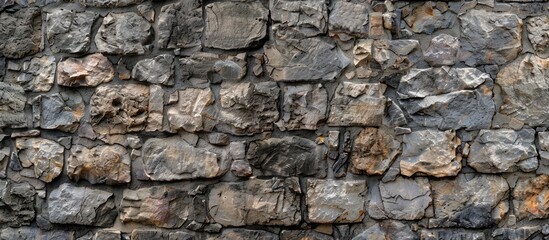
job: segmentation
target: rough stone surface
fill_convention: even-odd
[[[201,82],[206,80],[212,83],[219,83],[225,80],[234,80],[241,79],[246,75],[247,69],[246,54],[239,54],[235,56],[229,56],[225,58],[217,54],[211,53],[198,52],[187,58],[180,58],[180,72],[183,80],[188,80],[192,82]]]
[[[206,5],[205,10],[205,29],[204,33],[205,37],[204,42],[205,47],[219,48],[228,50],[231,49],[238,49],[256,46],[267,34],[267,24],[269,11],[259,2],[248,2],[226,1],[224,2],[217,2]]]
[[[319,223],[346,223],[361,222],[366,213],[364,209],[365,200],[364,196],[367,189],[366,182],[362,180],[333,180],[307,179],[307,190],[306,203],[308,211],[307,217],[310,222]]]
[[[92,7],[123,7],[141,3],[144,0],[79,0],[80,3],[85,6]]]
[[[154,84],[161,84],[165,85],[170,86],[174,84],[174,56],[167,54],[162,54],[150,59],[145,59],[137,62],[132,71],[132,79],[143,82],[148,82]]]
[[[99,51],[99,52],[111,54],[121,54],[125,55],[130,54],[144,54],[146,49],[145,45],[149,44],[151,40],[153,31],[151,26],[148,21],[132,11],[125,13],[109,13],[103,20],[102,24],[95,37],[95,43]]]
[[[24,240],[47,239],[74,239],[75,237],[74,231],[53,230],[49,231],[40,229],[35,227],[22,227],[18,228],[5,228],[0,231],[0,240],[9,240],[13,239]]]
[[[40,138],[16,138],[16,144],[17,154],[22,167],[30,171],[21,172],[22,175],[28,177],[35,178],[47,183],[51,182],[61,174],[64,163],[64,147],[56,142],[48,139]]]
[[[31,59],[31,61],[25,63],[21,73],[17,79],[17,83],[22,86],[25,91],[40,92],[45,92],[49,91],[52,87],[54,81],[56,65],[55,57],[51,57],[43,56],[45,57]]]
[[[406,23],[410,26],[413,32],[418,33],[423,33],[432,34],[435,30],[448,28],[453,23],[452,14],[447,13],[443,14],[436,6],[436,2],[428,1],[423,4],[417,6],[412,10],[412,14],[408,15],[405,19]]]
[[[46,14],[46,36],[51,50],[55,52],[72,53],[79,53],[88,51],[91,41],[91,32],[93,23],[97,16],[95,13],[89,12],[76,12],[72,10],[62,9],[56,9],[56,10]]]
[[[0,127],[25,127],[27,124],[24,111],[26,99],[23,88],[18,85],[8,83],[0,82]]]
[[[459,48],[459,39],[450,35],[446,34],[441,34],[431,39],[430,45],[424,53],[424,57],[427,62],[432,66],[454,65],[456,56]]]
[[[525,178],[518,181],[512,193],[514,210],[515,214],[519,220],[524,218],[535,219],[545,218],[549,216],[549,205],[547,205],[547,199],[549,199],[549,176],[545,175],[541,175],[534,178]]]
[[[306,239],[325,240],[333,240],[334,238],[329,235],[325,234],[312,230],[282,230],[280,234],[280,240]]]
[[[413,232],[410,227],[400,222],[394,221],[387,221],[375,224],[351,239],[354,240],[387,239],[417,240],[417,234]]]
[[[363,3],[356,3],[344,1],[336,1],[330,12],[329,21],[329,27],[330,33],[343,33],[353,35],[363,36],[367,35],[368,31],[367,27],[369,18],[369,11],[367,5]]]
[[[323,88],[321,84],[311,85],[313,84],[304,84],[300,85],[286,85],[283,89],[283,98],[282,102],[283,106],[280,120],[275,124],[282,130],[294,130],[303,129],[312,130],[316,129],[319,121],[325,120],[328,102],[328,95],[325,88]]]
[[[277,0],[272,3],[270,8],[272,21],[276,23],[272,27],[277,30],[279,35],[286,35],[290,34],[293,35],[310,37],[326,33],[327,29],[328,14],[326,1],[322,0],[310,0],[306,1],[302,0],[294,1],[290,0]]]
[[[202,19],[202,10],[201,1],[195,0],[186,0],[181,2],[166,5],[162,7],[158,17],[158,44],[160,48],[191,48],[200,47],[201,43],[200,40],[204,27]]]
[[[417,178],[413,179],[398,177],[395,181],[387,182],[380,182],[379,187],[383,205],[383,209],[387,217],[391,219],[406,220],[415,220],[423,218],[428,210],[427,209],[431,204],[431,192],[428,178]]]
[[[49,219],[52,223],[85,225],[107,227],[112,226],[117,214],[115,206],[113,193],[101,190],[82,187],[78,187],[65,183],[52,190],[48,197],[48,205]]]
[[[391,165],[401,151],[401,143],[395,139],[395,133],[393,129],[386,127],[381,127],[379,128],[363,128],[357,136],[354,141],[353,149],[351,155],[351,166],[350,171],[354,173],[365,173],[371,175],[380,175],[385,173],[385,172]]]
[[[539,16],[537,17],[533,17],[527,20],[527,24],[528,38],[532,44],[535,50],[537,55],[542,58],[549,58],[549,16]]]
[[[40,9],[34,8],[27,8],[14,13],[6,11],[0,13],[0,54],[9,58],[21,58],[28,55],[37,53],[41,48],[41,34],[42,36],[41,27],[42,29]]]
[[[84,115],[85,106],[82,97],[78,92],[72,91],[63,91],[63,92],[47,95],[43,95],[40,99],[40,109],[35,110],[40,113],[40,127],[44,129],[55,129],[68,132],[75,132],[79,126],[79,122]]]
[[[110,82],[114,77],[114,69],[112,63],[103,55],[99,53],[94,54],[81,58],[69,58],[58,63],[57,70],[57,83],[62,86],[76,87],[81,86],[96,86],[102,83]]]
[[[177,91],[178,98],[178,102],[168,108],[167,113],[166,112],[171,129],[174,131],[181,129],[191,132],[202,131],[211,131],[215,125],[215,118],[216,120],[214,105],[214,97],[213,92],[209,89],[188,88],[186,89]]]
[[[480,240],[484,240],[486,239],[484,233],[480,232],[474,232],[459,230],[428,230],[424,229],[426,230],[421,230],[420,234],[420,238],[422,239],[429,240],[436,240],[449,239],[456,240],[461,239]]]
[[[18,227],[22,225],[28,225],[35,219],[35,213],[34,204],[36,191],[29,183],[17,183],[7,180],[0,180],[0,224],[7,226]],[[0,233],[0,237],[4,234]]]
[[[330,104],[330,113],[327,121],[329,126],[380,126],[385,112],[386,99],[383,95],[387,86],[383,84],[367,84],[348,82],[342,82],[337,88],[334,96]]]
[[[221,240],[225,239],[242,240],[252,239],[263,240],[279,240],[279,236],[276,234],[267,231],[261,230],[254,230],[234,228],[228,228],[223,230],[219,237],[208,238],[208,240]]]
[[[131,179],[130,167],[131,161],[128,151],[122,146],[118,145],[106,145],[89,148],[79,145],[73,145],[70,151],[70,154],[67,161],[67,175],[72,179],[76,181],[83,179],[93,184],[101,184],[99,183],[114,184],[129,183]]]

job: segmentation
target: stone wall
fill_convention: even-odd
[[[549,239],[549,2],[545,0],[397,1],[331,0],[169,0],[0,0],[0,239],[91,239],[95,240],[258,239],[265,240],[316,239]]]

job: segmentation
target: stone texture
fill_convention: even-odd
[[[537,153],[534,144],[535,136],[535,131],[531,129],[523,129],[518,131],[507,129],[499,129],[497,130],[481,130],[471,146],[469,156],[467,161],[468,165],[475,169],[476,171],[486,173],[496,173],[511,172],[519,170],[528,171],[533,171],[527,169],[523,164],[531,159],[535,161],[537,166]]]
[[[527,239],[531,239],[541,238],[541,236],[535,236],[532,238],[531,237],[535,234],[540,232],[541,228],[540,226],[522,226],[524,227],[510,228],[499,228],[493,231],[492,234],[493,239],[498,240],[505,239],[514,240]]]
[[[28,225],[35,219],[35,213],[34,204],[36,191],[29,183],[16,183],[9,180],[0,180],[0,224],[7,226],[18,227],[22,225]],[[0,237],[5,234],[0,233]]]
[[[447,240],[445,239],[452,240],[466,239],[475,240],[486,240],[484,233],[480,232],[475,232],[460,230],[462,229],[456,230],[445,229],[439,230],[440,229],[434,230],[429,230],[425,229],[420,231],[420,239],[429,240]]]
[[[307,190],[306,203],[308,212],[307,216],[309,221],[315,223],[348,223],[361,222],[365,215],[364,205],[366,200],[365,196],[367,188],[365,180],[333,180],[307,179]]]
[[[352,240],[364,240],[377,239],[381,240],[386,239],[413,240],[417,240],[417,233],[413,232],[411,228],[407,225],[403,223],[395,221],[385,221],[381,223],[377,223],[359,234],[352,238]]]
[[[272,82],[251,83],[249,82],[237,82],[239,83],[225,81],[221,85],[220,95],[221,107],[219,111],[217,129],[220,131],[238,135],[249,135],[271,130],[273,129],[273,123],[278,120],[279,114],[277,106],[278,96],[280,91],[276,83]]]
[[[502,68],[498,73],[496,82],[501,88],[501,95],[503,103],[500,108],[500,112],[517,119],[533,127],[542,125],[549,126],[549,107],[545,102],[549,101],[549,96],[543,94],[546,89],[549,89],[549,78],[547,77],[549,73],[549,59],[540,58],[531,54],[526,54]]]
[[[129,153],[123,146],[117,145],[102,145],[91,148],[89,148],[79,145],[73,145],[70,150],[70,154],[67,160],[67,175],[72,179],[78,182],[81,178],[93,184],[99,184],[103,183],[110,184],[114,184],[129,183],[131,179],[130,165],[131,163]]]
[[[123,7],[138,4],[144,1],[145,0],[79,0],[80,3],[85,6],[90,7]]]
[[[461,25],[461,36],[460,41],[461,49],[460,59],[470,66],[474,66],[484,64],[503,64],[509,62],[513,59],[521,52],[522,28],[522,21],[517,15],[510,13],[502,13],[488,12],[484,10],[474,10],[474,9],[459,17]]]
[[[328,102],[328,95],[325,88],[320,84],[302,84],[298,85],[287,85],[283,87],[283,98],[282,102],[283,106],[280,120],[275,124],[282,130],[297,130],[302,129],[313,130],[317,128],[317,124],[326,118],[326,114]]]
[[[214,97],[213,93],[209,88],[205,89],[193,88],[185,88],[187,89],[177,91],[178,98],[178,102],[169,107],[167,111],[167,115],[171,131],[176,131],[181,129],[189,132],[206,131],[211,131],[215,125],[216,115],[214,107]]]
[[[4,11],[0,13],[0,54],[8,58],[21,58],[27,55],[34,54],[41,50],[42,31],[40,10],[33,7],[31,8],[26,8],[19,11],[13,12]]]
[[[0,240],[10,240],[14,239],[21,240],[52,239],[74,239],[75,237],[74,231],[53,230],[49,231],[45,230],[35,227],[22,227],[18,228],[5,228],[0,231]]]
[[[225,182],[215,184],[209,193],[208,202],[208,210],[214,221],[225,226],[264,225],[273,225],[286,226],[297,225],[301,220],[301,207],[300,200],[301,190],[297,178],[275,179],[266,180],[252,179],[242,182]]]
[[[272,28],[277,30],[277,35],[289,35],[293,37],[297,37],[302,36],[307,37],[311,37],[326,33],[328,16],[327,7],[325,0],[300,0],[296,1],[288,0],[276,0],[270,5],[271,14],[271,18],[274,23]]]
[[[229,164],[228,154],[225,150],[208,145],[196,147],[189,144],[181,138],[173,137],[171,138],[151,138],[144,143],[142,150],[144,169],[146,176],[155,181],[167,181],[202,178],[212,178],[220,176],[228,170]]]
[[[85,106],[81,95],[75,91],[63,91],[63,92],[45,95],[42,95],[40,99],[40,109],[36,109],[40,114],[40,127],[44,129],[55,129],[68,132],[75,132],[79,126],[79,122],[84,115]]]
[[[430,45],[424,53],[425,61],[429,63],[429,65],[433,66],[454,65],[459,47],[459,38],[446,34],[441,34],[431,39]]]
[[[217,2],[206,5],[205,10],[205,20],[204,43],[205,47],[217,48],[229,50],[232,49],[239,49],[257,46],[260,41],[267,36],[267,24],[269,11],[259,2],[251,1],[245,2],[227,1],[225,2]]]
[[[536,17],[529,18],[526,22],[527,24],[528,38],[536,51],[536,55],[542,58],[549,58],[549,16],[540,16]]]
[[[61,174],[64,163],[64,147],[56,142],[48,139],[40,138],[17,138],[15,142],[18,157],[23,168],[28,169],[28,171],[22,171],[21,174],[26,177],[35,178],[47,183],[51,182]]]
[[[22,72],[19,76],[16,81],[18,84],[22,86],[25,91],[40,92],[45,92],[49,91],[52,87],[54,81],[55,73],[56,66],[55,57],[50,57],[44,56],[40,58],[32,58],[30,62],[25,62],[22,69]]]
[[[25,103],[27,99],[24,93],[24,89],[18,85],[9,83],[0,82],[0,127],[25,127],[27,124],[24,108],[25,108]]]
[[[377,83],[373,84],[348,82],[342,82],[336,89],[335,95],[330,103],[330,113],[327,122],[329,126],[380,126],[385,112],[386,99],[383,95],[387,85]]]
[[[202,41],[200,41],[204,27],[202,19],[202,10],[201,1],[195,0],[186,0],[175,3],[166,5],[162,7],[158,17],[158,46],[161,48],[186,48],[184,49],[200,47]]]
[[[543,219],[549,217],[549,205],[547,204],[549,197],[549,176],[545,175],[540,175],[534,178],[523,178],[518,181],[512,193],[514,210],[515,214],[519,220],[524,218],[533,219]]]
[[[419,177],[412,179],[408,178],[398,177],[395,181],[387,182],[381,182],[379,185],[383,207],[384,214],[391,219],[404,220],[418,220],[429,214],[428,209],[431,204],[431,192],[428,178]]]
[[[418,40],[411,39],[393,40],[389,40],[381,39],[373,42],[372,47],[372,57],[380,66],[382,70],[404,70],[409,68],[413,66],[420,60],[422,55],[420,45]]]
[[[495,175],[476,175],[460,174],[454,179],[436,180],[431,182],[432,195],[434,208],[434,218],[429,220],[429,227],[454,227],[477,228],[485,228],[494,226],[499,222],[508,209],[507,199],[509,194],[509,186],[503,177]]]
[[[157,239],[180,240],[191,240],[195,239],[193,235],[193,234],[182,231],[169,231],[157,229],[135,229],[131,232],[130,239],[135,240],[144,240]]]
[[[275,138],[251,142],[248,149],[246,158],[254,168],[259,169],[260,175],[267,176],[313,176],[322,177],[326,176],[326,171],[327,167],[326,160],[326,149],[318,145],[312,141],[301,137],[291,136],[293,137]]]
[[[452,25],[455,15],[448,13],[443,14],[440,10],[436,8],[436,2],[428,1],[423,4],[416,6],[412,11],[412,13],[405,18],[406,23],[410,26],[412,31],[416,33],[421,33],[432,34],[435,30],[448,28]]]
[[[148,82],[154,84],[162,84],[168,86],[174,85],[174,79],[175,75],[174,70],[174,56],[167,54],[162,54],[153,58],[141,60],[142,61],[137,62],[132,71],[132,79],[143,82]]]
[[[314,230],[282,230],[280,234],[280,240],[292,240],[297,239],[304,240],[302,239],[308,240],[306,239],[323,240],[333,240],[334,238],[329,235],[318,232]]]
[[[368,32],[368,28],[367,28],[369,16],[369,11],[367,5],[363,3],[356,3],[344,1],[336,1],[332,8],[330,12],[329,19],[329,27],[330,33],[342,33],[359,36],[366,36]]]
[[[219,236],[210,238],[207,238],[207,240],[222,240],[226,239],[239,240],[246,240],[250,239],[261,240],[279,240],[279,236],[273,233],[267,231],[261,230],[242,229],[236,228],[225,228]]]
[[[184,80],[188,80],[192,82],[202,82],[207,80],[211,83],[219,83],[225,80],[234,80],[241,79],[246,75],[247,69],[246,54],[238,54],[235,56],[229,56],[225,57],[218,54],[201,52],[197,52],[187,58],[180,58],[180,73],[183,79]]]
[[[269,76],[276,81],[297,81],[320,80],[324,80],[328,81],[337,78],[341,72],[350,62],[350,61],[338,47],[334,43],[328,42],[319,38],[306,38],[301,40],[291,40],[285,41],[276,39],[268,43],[264,46],[266,69]]]
[[[81,86],[96,86],[100,84],[112,81],[114,77],[114,69],[112,63],[103,55],[99,53],[94,54],[81,58],[69,58],[58,63],[57,70],[57,83],[62,86],[76,87]]]
[[[53,223],[66,224],[71,224],[95,226],[107,227],[112,226],[117,214],[115,206],[113,193],[101,190],[83,187],[78,187],[65,183],[52,190],[48,197],[48,205],[49,221]]]
[[[97,16],[95,13],[89,12],[77,12],[72,10],[62,9],[56,9],[53,11],[46,14],[46,35],[50,48],[53,52],[72,53],[80,53],[88,51],[91,43],[91,34],[92,26]]]
[[[362,129],[355,139],[350,158],[351,164],[350,172],[357,174],[364,173],[371,175],[379,175],[384,174],[391,165],[401,151],[401,144],[395,137],[395,133],[393,129],[383,126],[379,128],[366,128]]]
[[[103,20],[102,24],[95,37],[95,43],[99,52],[111,54],[120,54],[124,55],[131,54],[144,54],[146,50],[145,45],[149,44],[152,40],[153,34],[152,28],[148,21],[134,12],[129,12],[125,13],[109,13]]]
[[[401,103],[403,107],[417,124],[428,127],[435,127],[442,130],[453,129],[455,130],[463,128],[467,130],[475,130],[489,128],[495,111],[495,105],[492,99],[492,94],[493,82],[488,75],[474,68],[444,68],[411,69],[406,75],[401,78],[397,91]]]

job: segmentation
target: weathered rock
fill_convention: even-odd
[[[145,240],[158,239],[181,240],[192,240],[196,238],[193,235],[193,234],[182,231],[169,231],[157,229],[134,229],[131,233],[131,238],[129,239],[136,240]]]
[[[35,178],[47,183],[52,181],[61,174],[64,163],[64,147],[52,140],[41,138],[16,138],[16,146],[17,154],[23,168],[30,170],[21,172],[22,175],[28,177]]]
[[[20,85],[10,83],[0,82],[0,127],[25,127],[27,124],[24,108],[27,100],[24,94],[24,90]]]
[[[223,133],[219,133],[215,132],[217,133],[212,133],[208,134],[208,142],[211,144],[216,145],[225,146],[230,144],[230,138],[228,134]]]
[[[148,110],[147,123],[145,131],[149,132],[156,131],[163,131],[164,109],[164,91],[161,86],[155,85],[149,85],[149,99]]]
[[[325,0],[301,0],[297,1],[277,0],[270,5],[271,17],[274,23],[273,29],[276,29],[278,35],[283,35],[292,34],[289,36],[298,36],[311,37],[326,33],[328,16],[326,2]]]
[[[188,192],[170,187],[160,186],[155,187],[145,188],[135,190],[124,190],[122,201],[120,207],[120,220],[125,223],[133,222],[165,228],[179,228],[188,220],[193,219],[196,215],[195,211],[202,211],[199,209],[194,209],[194,198],[188,194]]]
[[[524,227],[514,228],[501,228],[495,229],[492,233],[492,235],[493,239],[498,240],[512,240],[533,239],[541,239],[541,235],[534,238],[531,238],[533,234],[539,233],[541,229],[541,226],[522,226]]]
[[[425,240],[458,240],[462,239],[475,240],[486,240],[484,233],[480,232],[465,231],[461,229],[457,230],[448,229],[444,229],[430,230],[424,229],[420,231],[420,239]]]
[[[80,3],[85,6],[92,7],[123,7],[138,4],[144,1],[145,0],[79,0]]]
[[[326,118],[326,113],[328,101],[328,95],[325,88],[323,88],[321,84],[302,84],[300,85],[285,85],[283,89],[284,94],[283,97],[283,104],[281,118],[276,124],[281,130],[296,130],[303,129],[312,130],[317,129],[317,124]]]
[[[431,39],[430,45],[424,53],[425,61],[429,63],[429,65],[434,66],[453,65],[455,62],[457,52],[459,48],[459,39],[450,35],[446,34],[441,34]]]
[[[329,27],[330,33],[343,33],[358,36],[366,36],[368,32],[368,27],[369,11],[367,5],[363,3],[356,3],[344,1],[337,1],[333,6],[330,12],[329,19]]]
[[[76,53],[87,52],[90,46],[91,40],[91,28],[97,16],[95,13],[89,12],[76,12],[72,10],[62,9],[58,9],[46,14],[46,34],[50,48],[53,52]]]
[[[373,239],[377,240],[388,239],[411,240],[418,240],[417,234],[413,232],[409,226],[400,222],[394,221],[385,221],[380,223],[377,223],[351,239],[356,240],[369,240]]]
[[[91,109],[90,111],[91,123],[95,132],[103,135],[112,134],[119,134],[144,130],[146,124],[148,113],[150,92],[148,86],[133,84],[127,84],[125,85],[102,85],[97,87],[90,100]]]
[[[240,177],[248,177],[253,175],[253,171],[251,166],[249,162],[246,160],[233,160],[233,161],[231,164],[231,171],[235,176]]]
[[[121,232],[117,230],[100,229],[102,230],[98,230],[94,235],[93,240],[120,240],[121,234]]]
[[[385,215],[391,219],[406,220],[418,220],[427,215],[428,216],[432,215],[428,208],[431,206],[431,192],[428,178],[415,177],[417,178],[409,178],[397,177],[395,181],[387,182],[380,182],[379,186]]]
[[[155,84],[162,84],[168,86],[174,85],[174,56],[169,54],[162,54],[150,59],[145,59],[137,62],[132,71],[132,79],[143,82],[147,82]]]
[[[16,183],[9,180],[0,180],[0,224],[7,226],[18,227],[22,225],[28,225],[35,219],[35,213],[34,204],[36,191],[29,183]],[[1,237],[5,234],[0,233]]]
[[[351,154],[351,166],[350,171],[356,174],[365,173],[369,175],[380,175],[385,173],[385,172],[393,162],[401,151],[401,144],[395,137],[395,133],[393,129],[383,126],[379,128],[364,128],[357,136],[354,141],[354,145]]]
[[[217,223],[227,226],[260,225],[280,225],[284,226],[297,225],[301,220],[301,212],[300,197],[301,193],[298,178],[275,179],[266,180],[252,179],[242,182],[226,182],[215,184],[209,193],[208,208],[209,213]]]
[[[22,69],[22,72],[19,76],[16,81],[18,84],[22,86],[25,91],[40,92],[46,92],[50,90],[53,84],[54,80],[56,66],[55,57],[44,56],[40,58],[32,58],[30,62],[25,62]]]
[[[131,179],[131,173],[130,168],[131,160],[128,152],[123,146],[117,145],[102,145],[91,148],[89,148],[79,145],[73,145],[70,152],[67,162],[67,175],[73,180],[78,181],[84,179],[93,184],[102,184],[100,183],[112,184],[129,183]]]
[[[75,132],[78,128],[80,119],[83,117],[85,108],[83,100],[80,94],[75,91],[62,91],[62,92],[46,95],[42,95],[40,99],[41,103],[39,109],[34,110],[40,112],[40,127],[44,129],[55,129],[68,132]]]
[[[103,20],[102,24],[95,37],[95,43],[99,52],[111,54],[120,54],[124,55],[129,54],[144,54],[146,49],[145,45],[149,44],[152,39],[152,27],[148,21],[134,12],[127,12],[125,13],[109,13]]]
[[[460,174],[454,179],[438,180],[430,181],[431,185],[434,210],[434,218],[429,220],[429,227],[435,228],[440,227],[486,228],[491,227],[498,223],[508,210],[508,205],[507,200],[509,193],[509,187],[505,179],[500,176],[494,175],[476,175]]]
[[[534,144],[535,136],[535,131],[532,129],[524,129],[517,131],[506,129],[500,129],[496,130],[481,130],[471,146],[467,164],[479,172],[488,173],[494,173],[513,172],[519,170],[527,170],[522,167],[523,162],[533,159],[537,162],[537,152]]]
[[[195,0],[185,0],[163,6],[158,17],[158,44],[160,48],[195,48],[200,47],[202,41],[200,41],[204,27],[202,19],[202,10],[201,1]]]
[[[247,159],[253,167],[259,169],[262,176],[310,176],[325,177],[327,168],[326,155],[326,149],[307,139],[295,136],[290,137],[276,138],[251,142],[248,148]]]
[[[416,6],[412,11],[412,13],[405,18],[406,23],[410,26],[413,32],[417,33],[421,33],[432,34],[436,30],[448,28],[452,25],[455,15],[448,12],[443,14],[441,11],[436,8],[436,3],[429,1],[421,5]]]
[[[549,102],[549,96],[543,93],[549,88],[549,78],[547,77],[549,73],[549,59],[540,58],[531,54],[527,54],[507,65],[498,72],[496,82],[501,88],[501,95],[503,103],[500,108],[500,112],[517,119],[532,127],[537,126],[549,126],[549,105],[544,103]]]
[[[4,145],[0,140],[0,179],[3,179],[7,177],[7,173],[8,165],[10,159],[11,151],[9,146],[4,146]]]
[[[142,150],[144,169],[146,176],[155,181],[167,181],[202,178],[212,178],[220,176],[228,170],[229,166],[229,162],[228,153],[222,149],[215,149],[215,147],[208,144],[202,147],[194,147],[186,142],[181,138],[173,137],[171,138],[151,138],[144,143]]]
[[[348,82],[342,82],[337,88],[334,96],[331,102],[330,113],[327,122],[329,126],[381,126],[385,111],[386,99],[383,95],[387,85],[377,83],[373,84],[368,84]]]
[[[461,48],[460,59],[470,66],[474,66],[484,64],[504,64],[514,59],[521,50],[522,21],[517,15],[510,13],[492,12],[488,12],[484,10],[474,10],[474,9],[459,17],[461,25],[461,37],[460,42]]]
[[[365,196],[367,189],[365,180],[335,180],[307,179],[307,192],[306,203],[308,211],[308,221],[315,223],[348,223],[361,222],[365,214],[364,206],[366,200]]]
[[[493,81],[490,79],[489,75],[473,68],[444,68],[411,69],[406,75],[402,77],[397,90],[399,96],[400,102],[413,120],[418,124],[422,126],[438,128],[442,130],[453,129],[455,130],[463,128],[467,130],[475,130],[489,128],[495,111],[495,106],[492,96]]]
[[[536,55],[542,58],[549,58],[549,16],[539,16],[537,17],[532,17],[527,20],[527,25],[528,37],[534,48],[536,52]]]
[[[110,82],[114,77],[114,69],[112,64],[106,57],[99,53],[94,54],[81,58],[69,58],[63,61],[60,61],[57,67],[57,83],[62,86],[76,87],[81,86],[96,86],[102,83]]]
[[[0,240],[10,240],[14,239],[21,240],[52,239],[75,239],[75,235],[73,231],[53,230],[47,231],[41,229],[37,227],[21,227],[17,228],[5,228],[0,231]]]
[[[393,40],[387,40],[383,39],[374,41],[372,45],[372,57],[380,66],[382,70],[404,70],[409,68],[413,66],[420,60],[422,56],[422,52],[418,40],[411,39]]]
[[[238,135],[249,135],[266,131],[273,130],[273,123],[278,120],[279,114],[277,106],[278,96],[280,91],[276,83],[272,82],[251,83],[249,82],[230,82],[226,81],[221,84],[220,96],[221,106],[218,117],[218,123],[215,127],[220,131]]]
[[[212,53],[198,52],[187,58],[182,58],[179,60],[181,64],[180,71],[183,80],[189,80],[193,82],[199,82],[207,80],[212,83],[219,83],[225,80],[236,80],[241,79],[246,75],[247,69],[246,54],[244,53],[233,56],[229,56],[225,58],[217,54]]]
[[[327,81],[335,79],[350,62],[350,61],[338,47],[334,43],[328,42],[319,38],[307,38],[300,40],[274,40],[266,44],[264,47],[267,74],[275,81],[292,81],[325,80]]]
[[[27,55],[31,55],[36,53],[40,50],[42,37],[41,24],[41,17],[39,9],[33,7],[31,8],[25,8],[19,11],[13,12],[4,11],[0,13],[0,54],[8,58],[21,58]]]
[[[207,238],[207,240],[222,240],[226,239],[237,240],[246,240],[250,239],[261,240],[279,240],[278,235],[273,233],[262,230],[241,229],[237,228],[225,228],[219,236],[215,237]]]
[[[266,37],[267,33],[267,25],[269,12],[260,2],[254,1],[243,2],[229,1],[223,2],[216,2],[209,4],[205,7],[205,29],[204,33],[205,37],[204,43],[205,47],[219,48],[228,50],[231,49],[239,49],[256,46],[260,41]]]
[[[541,219],[549,217],[549,206],[547,203],[549,199],[549,175],[540,175],[535,178],[523,178],[518,181],[512,193],[513,199],[514,212],[518,219],[519,220],[526,218],[531,219]]]
[[[51,223],[85,225],[106,227],[110,227],[113,223],[117,215],[113,193],[101,190],[83,187],[78,187],[65,183],[52,190],[48,197],[48,207],[49,219]]]
[[[327,240],[335,240],[332,236],[325,234],[312,230],[282,230],[280,234],[280,240],[290,240],[299,239],[304,240],[302,239]]]
[[[195,88],[185,88],[187,89],[177,91],[178,97],[178,102],[168,108],[167,115],[171,131],[176,131],[182,129],[189,132],[206,131],[211,131],[216,124],[216,120],[214,104],[214,95],[210,88],[203,89]]]

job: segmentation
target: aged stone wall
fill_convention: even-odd
[[[549,239],[549,0],[389,1],[361,0],[0,0],[0,240],[25,239],[133,240],[230,239],[244,240],[413,239]]]

